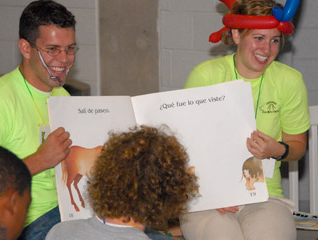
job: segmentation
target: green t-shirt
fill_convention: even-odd
[[[68,92],[62,87],[56,88],[50,93],[41,92],[33,87],[25,81],[18,68],[0,78],[0,145],[10,150],[22,159],[36,152],[40,144],[40,127],[44,123],[48,128],[49,122],[47,104],[46,100],[52,95],[61,96],[69,96]],[[56,189],[55,174],[54,167],[37,174],[32,177],[32,189],[31,187],[32,201],[27,215],[26,226],[35,220],[58,205]],[[33,101],[31,95],[33,96],[35,103]]]
[[[257,112],[256,123],[257,129],[279,141],[282,141],[282,131],[288,134],[300,134],[307,131],[310,126],[308,107],[307,91],[301,73],[294,69],[277,61],[273,61],[266,70],[263,75],[263,80],[260,89],[261,77],[254,79],[245,79],[238,74],[237,78],[246,81],[251,82],[255,112]],[[190,74],[185,85],[185,88],[204,86],[236,80],[236,75],[234,68],[233,54],[222,57],[206,61],[195,67]],[[280,170],[281,162],[277,161],[275,167],[273,179],[265,178],[270,196],[274,196],[283,197],[283,192],[281,184],[281,177]],[[259,98],[259,104],[256,103]],[[256,110],[256,105],[259,108]]]

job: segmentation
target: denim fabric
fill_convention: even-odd
[[[47,234],[52,227],[56,224],[60,222],[60,214],[58,206],[42,216],[37,219],[29,225],[23,229],[23,231],[18,239],[19,240],[44,240]]]
[[[148,237],[153,240],[173,240],[173,239],[166,235],[151,228],[147,226],[145,229],[145,232]]]

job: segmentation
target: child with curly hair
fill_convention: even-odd
[[[188,172],[188,157],[184,148],[178,141],[175,136],[166,133],[165,127],[157,128],[142,126],[128,132],[118,133],[110,133],[110,138],[104,145],[91,173],[87,187],[90,204],[97,216],[88,219],[77,220],[60,223],[51,230],[46,239],[135,239],[149,239],[144,231],[146,225],[155,228],[165,226],[169,220],[178,216],[186,207],[187,202],[195,184],[195,176]]]

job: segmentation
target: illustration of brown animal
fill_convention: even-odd
[[[89,172],[95,161],[101,152],[102,146],[98,146],[90,149],[79,146],[73,146],[70,148],[70,152],[67,158],[61,162],[62,172],[62,182],[66,183],[70,195],[71,203],[77,212],[81,209],[75,203],[71,189],[71,185],[72,183],[77,192],[82,207],[85,208],[84,200],[78,187],[79,182],[83,176],[88,176]]]

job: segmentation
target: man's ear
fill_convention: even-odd
[[[32,48],[29,42],[26,40],[22,38],[21,38],[18,43],[18,44],[20,51],[22,54],[24,58],[29,59],[30,57],[30,55]]]
[[[233,29],[231,30],[232,36],[232,38],[235,44],[238,45],[240,41],[240,34],[238,29]]]

